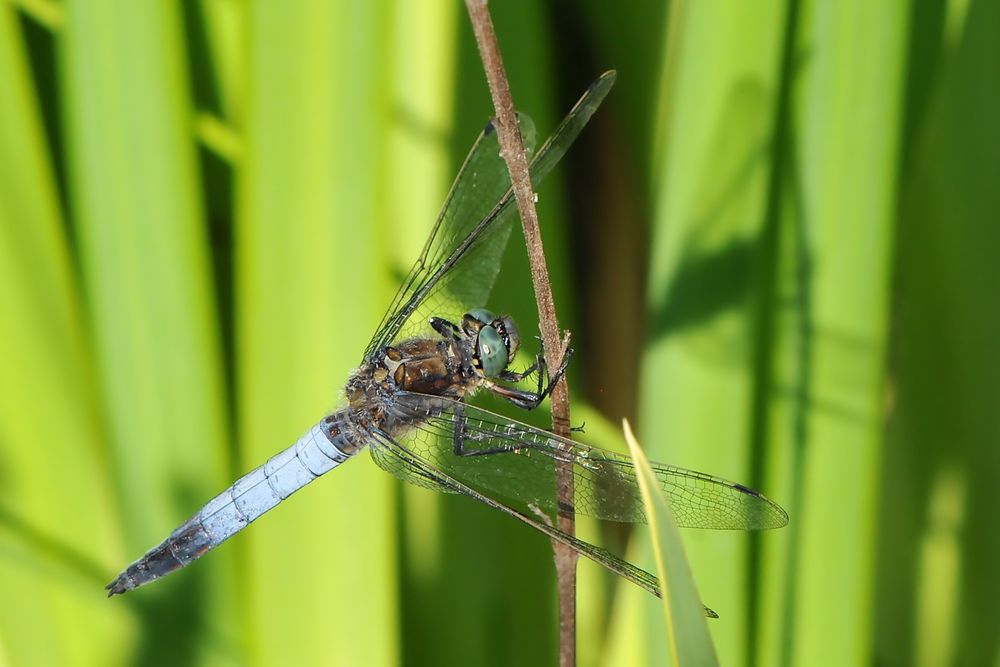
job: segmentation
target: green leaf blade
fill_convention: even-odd
[[[626,419],[623,423],[625,439],[636,468],[646,516],[650,529],[652,547],[659,577],[665,624],[675,667],[685,667],[719,665],[705,618],[707,610],[701,602],[687,559],[673,513],[646,458]]]

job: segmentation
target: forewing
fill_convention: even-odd
[[[506,166],[499,154],[499,144],[491,122],[473,147],[456,180],[422,253],[397,294],[365,352],[365,360],[369,360],[385,346],[397,340],[427,333],[430,316],[442,317],[457,323],[468,308],[485,306],[495,281],[516,209]],[[601,103],[614,82],[614,72],[609,72],[596,79],[530,163],[532,185],[536,187],[562,157]],[[534,128],[527,116],[518,115],[526,148],[533,144]]]
[[[509,172],[501,156],[495,127],[492,120],[483,130],[472,147],[454,182],[422,252],[395,297],[365,355],[365,359],[395,340],[427,333],[429,317],[436,316],[458,322],[466,309],[484,305],[495,281],[513,220],[511,207],[498,206],[510,188]],[[535,146],[535,127],[529,116],[518,114],[519,124],[526,151],[530,156]],[[465,240],[472,241],[461,255],[452,257]]]
[[[619,522],[645,522],[645,517],[635,469],[628,457],[559,437],[545,431],[474,406],[445,399],[401,392],[392,404],[396,419],[418,425],[398,440],[437,469],[488,496],[526,510],[539,510],[553,517],[557,512],[555,462],[571,465],[574,477],[574,512]],[[787,515],[780,506],[745,486],[713,476],[673,466],[652,463],[654,473],[670,503],[680,527],[750,530],[776,528],[787,524]]]

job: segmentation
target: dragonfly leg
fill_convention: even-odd
[[[453,413],[454,422],[453,435],[453,453],[457,456],[464,457],[483,456],[513,452],[527,447],[529,445],[523,445],[516,447],[509,445],[503,445],[486,449],[468,450],[465,447],[467,441],[485,441],[497,436],[497,433],[478,433],[465,430],[467,423],[464,412],[464,405],[460,403],[455,406]]]
[[[524,451],[542,447],[541,443],[528,439],[516,440],[521,431],[516,429],[508,432],[500,432],[489,429],[467,429],[468,422],[464,412],[464,404],[458,403],[453,411],[454,422],[453,431],[453,452],[456,456],[465,457],[487,456],[506,453],[519,453]],[[507,440],[508,443],[482,449],[466,449],[467,444],[475,442],[489,442],[496,439]]]
[[[529,377],[537,371],[538,367],[538,363],[536,362],[521,372],[505,371],[501,372],[497,377],[501,380],[508,383],[517,383]]]
[[[547,387],[543,391],[537,392],[529,391],[506,386],[487,380],[481,385],[494,395],[507,401],[522,409],[528,410],[532,410],[538,407],[548,394]]]
[[[542,351],[537,355],[535,364],[521,373],[506,372],[500,375],[501,379],[507,382],[516,382],[528,377],[533,373],[537,373],[538,381],[537,390],[533,392],[505,386],[489,380],[483,381],[483,386],[497,397],[504,399],[525,410],[532,410],[538,407],[549,395],[554,387],[562,377],[566,370],[573,353],[572,348],[567,348],[560,366],[556,373],[549,376]]]
[[[458,339],[462,336],[462,332],[458,325],[439,317],[432,317],[430,320],[430,325],[437,333],[446,338]]]

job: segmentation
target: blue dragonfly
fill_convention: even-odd
[[[557,529],[554,519],[560,512],[573,512],[615,522],[643,522],[645,518],[635,468],[628,457],[561,437],[469,403],[470,396],[484,390],[526,411],[539,406],[565,371],[565,364],[550,374],[540,351],[533,366],[519,373],[510,368],[522,340],[512,318],[483,309],[495,281],[516,209],[494,125],[490,122],[480,134],[463,165],[418,260],[405,279],[363,355],[360,366],[346,382],[346,404],[318,422],[297,441],[236,481],[108,584],[108,595],[123,594],[191,564],[308,484],[367,448],[377,465],[406,482],[441,492],[462,494],[515,517],[658,596],[658,582],[653,575],[606,550]],[[681,527],[750,530],[783,527],[789,518],[780,506],[746,486],[695,471],[654,462],[653,471]],[[530,162],[532,185],[537,185],[555,166],[595,112],[614,82],[614,71],[597,78]],[[556,464],[572,471],[574,482],[571,506],[556,494]],[[534,126],[523,114],[519,121],[527,150],[534,146]],[[531,391],[518,385],[535,376]]]

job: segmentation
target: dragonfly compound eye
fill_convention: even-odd
[[[483,325],[489,325],[494,321],[495,317],[492,312],[484,308],[475,308],[468,311],[467,315],[471,317]]]
[[[491,377],[496,376],[504,370],[508,363],[508,350],[499,332],[492,326],[485,326],[479,331],[476,341],[477,353],[484,375]]]

